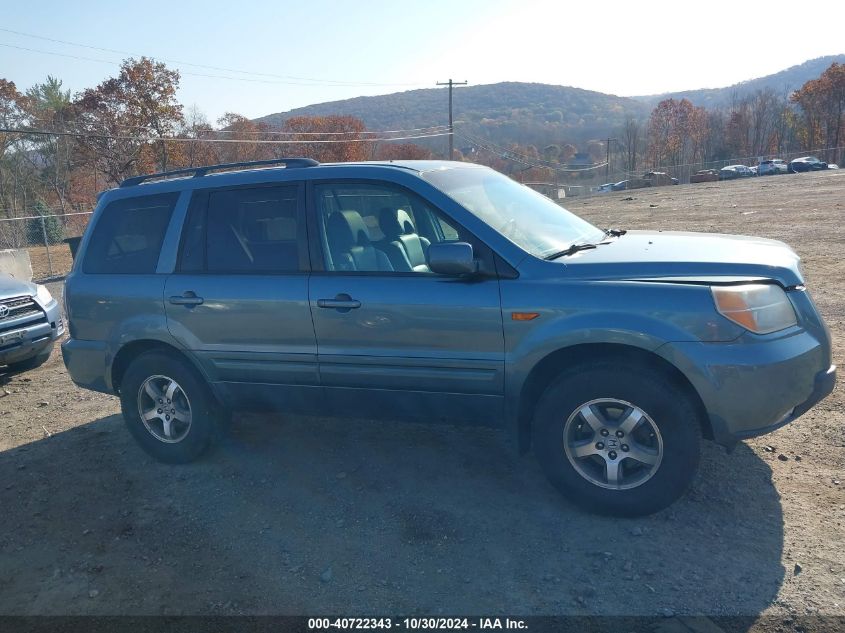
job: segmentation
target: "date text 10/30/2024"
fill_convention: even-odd
[[[372,618],[308,618],[308,630],[376,630],[380,629],[417,630],[527,630],[527,625],[524,620],[507,618],[447,618],[439,617],[385,618],[370,617]]]

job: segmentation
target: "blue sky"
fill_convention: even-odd
[[[569,2],[550,0],[426,0],[418,3],[396,0],[237,2],[194,1],[80,2],[41,0],[37,11],[21,1],[6,4],[0,29],[180,62],[167,64],[183,72],[179,97],[186,106],[196,105],[212,121],[229,110],[253,117],[318,102],[432,86],[449,78],[479,84],[503,81],[530,81],[573,86],[623,95],[646,94],[703,87],[719,87],[774,72],[815,57],[845,52],[841,29],[845,21],[845,1],[808,5],[797,11],[795,2],[748,2],[703,3],[697,2]],[[123,54],[51,42],[0,30],[0,75],[24,89],[52,74],[74,92],[92,86],[115,73]],[[229,69],[200,68],[197,64]]]

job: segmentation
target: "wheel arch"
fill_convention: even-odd
[[[159,340],[151,339],[138,339],[125,344],[117,351],[111,365],[110,375],[112,387],[115,393],[119,393],[121,382],[129,365],[137,358],[144,353],[157,350],[168,353],[183,359],[192,367],[208,382],[207,377],[197,362],[182,350],[172,345]],[[213,393],[213,386],[209,383]]]
[[[549,384],[564,371],[588,361],[616,359],[630,363],[640,363],[659,370],[669,378],[689,396],[697,411],[702,434],[707,439],[713,439],[713,431],[704,405],[698,393],[686,376],[673,364],[651,351],[642,348],[616,343],[586,343],[560,348],[548,354],[535,364],[523,384],[520,392],[516,423],[518,448],[521,453],[527,452],[531,446],[531,430],[536,404]]]

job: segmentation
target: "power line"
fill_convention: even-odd
[[[307,84],[292,84],[296,85],[309,85],[332,84],[342,86],[418,86],[424,84],[416,83],[391,83],[369,82],[354,82],[347,80],[332,80],[283,75],[243,70],[210,65],[193,63],[177,60],[138,54],[126,51],[88,45],[70,41],[47,37],[0,27],[0,31],[20,36],[87,49],[119,54],[134,57],[144,56],[149,58],[168,63],[233,73],[264,77],[311,82]],[[38,52],[61,55],[60,53],[52,53],[3,44],[5,46]],[[105,61],[86,58],[78,58],[93,61]]]
[[[438,125],[429,127],[387,130],[365,130],[359,131],[323,132],[285,131],[280,130],[252,131],[227,130],[223,129],[219,130],[202,128],[184,128],[195,133],[222,134],[264,135],[273,136],[328,136],[351,135],[403,134],[443,132],[449,130],[447,125]],[[125,130],[156,131],[146,126],[130,126],[118,125],[113,128]],[[50,124],[53,120],[34,118],[29,118],[28,121],[37,121]],[[73,121],[63,122],[65,127],[63,131],[67,131],[67,126],[73,124]]]
[[[408,140],[446,136],[449,132],[390,137],[343,139],[293,139],[289,140],[241,139],[202,139],[175,137],[146,137],[122,135],[70,132],[60,132],[44,130],[0,128],[0,132],[25,135],[56,136],[65,136],[81,138],[94,138],[108,140],[126,140],[140,142],[172,142],[195,143],[231,143],[284,145],[295,144],[363,143],[370,142]]]
[[[380,84],[369,84],[352,82],[327,84],[313,83],[304,83],[300,81],[288,81],[261,79],[246,77],[234,77],[222,75],[192,72],[180,70],[183,75],[199,77],[276,85],[291,85],[305,87],[358,87]],[[0,46],[30,52],[86,61],[115,65],[121,66],[121,62],[94,58],[30,48],[0,42]],[[388,86],[398,86],[402,84],[384,84]],[[416,87],[422,84],[408,84]]]
[[[347,132],[299,132],[277,131],[248,131],[242,132],[235,130],[200,130],[200,132],[205,132],[219,134],[239,134],[262,135],[301,135],[305,136],[324,135],[342,135],[365,134],[386,134],[427,132],[448,132],[448,126],[441,125],[424,128],[400,129],[396,130],[366,131],[366,130],[358,132],[351,131]]]

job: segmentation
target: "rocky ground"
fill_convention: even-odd
[[[731,454],[707,445],[700,474],[686,497],[660,514],[631,521],[585,514],[561,498],[546,481],[532,457],[514,457],[498,433],[491,430],[275,416],[242,418],[225,444],[199,463],[177,468],[152,462],[136,447],[123,427],[116,398],[80,390],[70,382],[57,349],[48,364],[27,373],[0,375],[0,614],[481,614],[766,615],[785,627],[807,615],[845,615],[845,390],[840,383],[833,395],[792,425],[741,445]],[[842,366],[845,324],[845,170],[804,174],[623,192],[569,201],[569,208],[601,226],[695,230],[758,235],[785,240],[803,256],[811,291],[835,337],[835,362]]]

